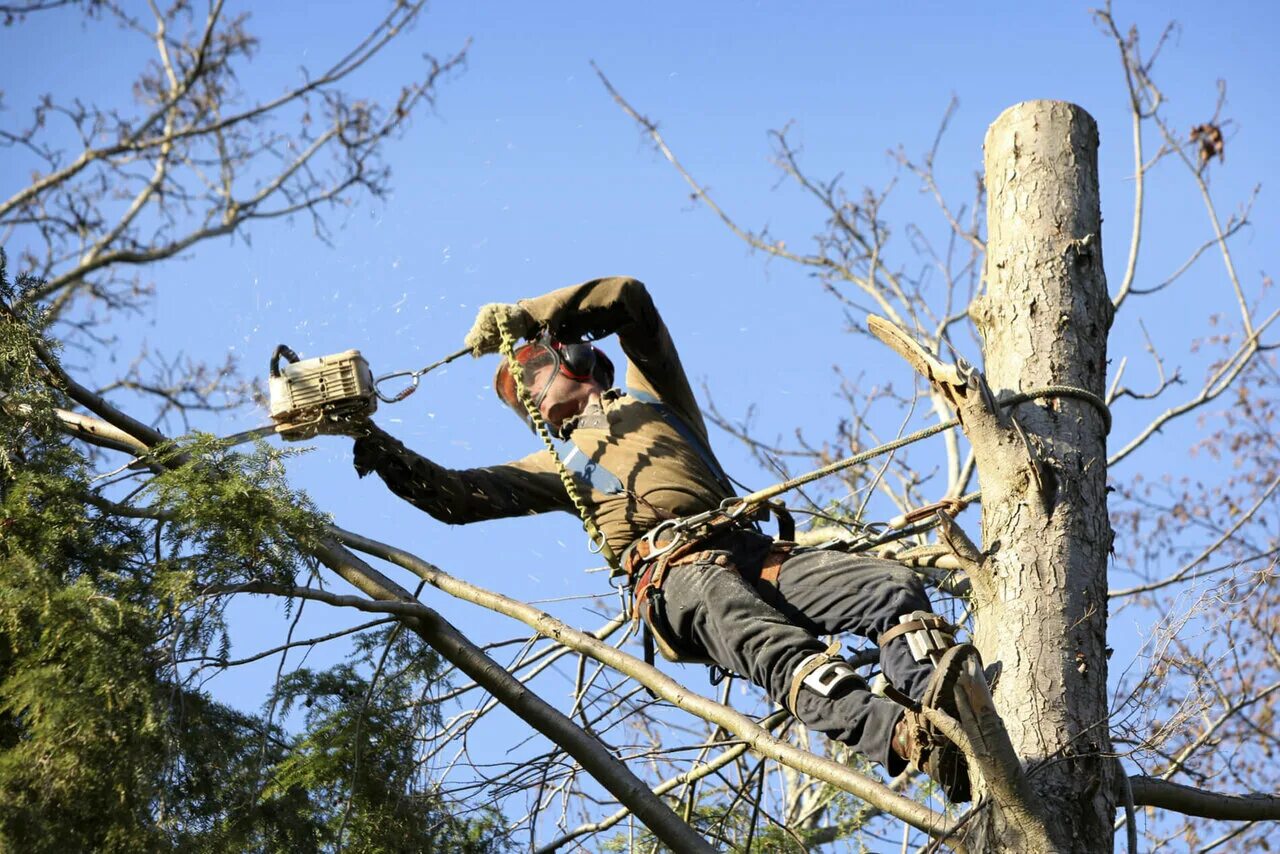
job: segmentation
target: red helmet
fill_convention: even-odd
[[[544,334],[536,340],[516,349],[513,354],[523,370],[523,380],[536,408],[540,407],[555,378],[561,375],[575,382],[584,382],[594,379],[606,388],[612,386],[615,373],[613,364],[606,354],[588,342],[564,343]],[[495,374],[494,387],[499,398],[526,421],[530,420],[527,410],[519,398],[514,379],[511,374],[508,361],[504,357]],[[537,374],[548,365],[554,369],[546,372],[539,383]]]

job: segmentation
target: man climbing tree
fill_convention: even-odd
[[[710,449],[705,425],[669,333],[643,284],[632,278],[604,278],[558,290],[533,300],[483,306],[466,341],[475,356],[507,350],[493,381],[499,397],[547,439],[548,448],[502,466],[451,470],[420,456],[368,421],[336,427],[355,436],[354,463],[361,477],[375,470],[395,493],[443,522],[458,524],[558,510],[576,513],[635,595],[636,610],[666,658],[743,674],[810,727],[852,746],[896,775],[910,764],[937,780],[953,802],[971,799],[964,757],[923,715],[922,705],[956,716],[954,684],[973,646],[954,643],[954,628],[933,612],[919,576],[896,562],[833,550],[797,548],[784,514],[778,541],[762,533],[753,514],[735,512],[733,487]],[[852,632],[878,643],[887,696],[877,696],[839,653],[839,641],[826,646],[818,636]],[[616,333],[629,362],[626,391],[613,388],[614,365],[588,341]],[[514,336],[532,341],[511,350]]]

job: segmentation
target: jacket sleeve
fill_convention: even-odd
[[[556,510],[574,510],[546,450],[517,461],[489,467],[457,470],[445,468],[406,448],[401,442],[375,426],[370,425],[370,433],[357,439],[354,448],[354,464],[359,477],[375,471],[395,494],[439,520],[451,524],[463,524],[496,518],[535,514]]]
[[[538,323],[563,340],[575,340],[583,337],[600,338],[616,333],[628,362],[626,382],[629,387],[654,395],[674,410],[706,440],[706,427],[669,332],[644,285],[632,277],[612,277],[593,280],[557,290],[538,298],[523,300],[519,303]]]

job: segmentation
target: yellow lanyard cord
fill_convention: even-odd
[[[603,534],[596,525],[579,491],[577,482],[560,457],[546,424],[525,385],[523,367],[516,358],[514,350],[515,340],[503,316],[497,316],[497,326],[500,337],[500,352],[507,361],[508,368],[514,381],[518,397],[525,408],[537,433],[542,440],[555,464],[559,476],[572,503],[579,516],[592,543],[599,546],[599,550],[612,570],[619,570],[618,560]]]

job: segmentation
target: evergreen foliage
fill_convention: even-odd
[[[91,481],[85,451],[58,432],[55,407],[66,407],[35,352],[44,321],[38,311],[14,312],[27,281],[9,284],[0,254],[0,596],[0,851],[319,851],[492,851],[504,847],[497,815],[465,813],[444,801],[416,766],[415,734],[438,721],[415,700],[424,685],[439,681],[440,662],[415,637],[392,629],[358,636],[350,659],[330,669],[287,672],[265,705],[279,714],[249,714],[217,703],[196,685],[190,660],[226,662],[231,641],[220,616],[230,593],[209,594],[254,579],[290,584],[313,569],[300,548],[319,534],[323,521],[305,498],[286,489],[279,453],[262,446],[248,454],[232,453],[208,436],[198,436],[156,451],[150,459],[170,466],[158,474],[135,472],[114,487]]]

